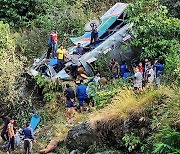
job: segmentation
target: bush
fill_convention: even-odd
[[[178,69],[179,71],[179,64],[175,62],[179,62],[179,57],[178,57],[180,49],[180,45],[179,43],[180,37],[179,33],[180,29],[180,20],[176,18],[170,17],[169,18],[168,11],[164,6],[160,5],[158,1],[156,0],[141,0],[143,1],[138,1],[134,4],[130,4],[128,8],[128,12],[129,22],[135,23],[134,24],[134,32],[136,36],[131,42],[131,46],[132,45],[139,48],[143,48],[145,49],[141,51],[141,56],[140,54],[141,59],[145,58],[146,57],[152,58],[159,57],[165,60],[166,62],[166,68],[170,73],[175,75],[177,77],[179,74]],[[173,70],[175,69],[176,71]]]
[[[154,148],[153,153],[161,153],[159,154],[167,153],[176,154],[180,153],[180,132],[178,132],[170,127],[171,126],[167,126],[165,127],[157,133],[156,138],[157,136],[157,140],[154,144]]]
[[[22,63],[15,54],[15,45],[14,40],[11,35],[10,32],[9,25],[2,22],[0,22],[0,51],[1,49],[0,58],[0,96],[1,94],[0,102],[1,112],[4,112],[4,110],[8,110],[14,108],[14,107],[16,103],[19,99],[19,95],[20,87],[21,86],[18,82],[19,77],[21,73],[23,64]]]

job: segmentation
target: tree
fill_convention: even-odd
[[[29,25],[29,21],[30,22],[34,19],[40,14],[44,14],[46,11],[47,5],[43,5],[49,3],[49,0],[41,0],[43,1],[37,0],[0,0],[0,20],[4,21],[6,23],[10,24],[11,26],[18,27],[25,26]]]
[[[14,106],[18,99],[19,93],[19,88],[18,79],[22,70],[22,62],[19,61],[16,56],[14,52],[15,50],[15,46],[14,41],[10,34],[9,24],[4,24],[1,20],[0,25],[0,54],[0,96],[1,94],[0,101],[0,106],[1,110],[0,112],[3,112],[8,109]]]
[[[167,7],[168,11],[171,15],[175,17],[180,18],[180,1],[178,0],[160,0],[160,3],[165,6]]]
[[[179,68],[180,56],[179,58],[180,44],[179,42],[180,38],[180,20],[176,18],[167,16],[169,15],[168,14],[167,8],[159,4],[158,0],[141,0],[139,1],[138,1],[134,4],[130,4],[128,10],[129,22],[135,23],[134,24],[134,28],[135,38],[132,40],[131,45],[132,45],[139,48],[143,48],[145,49],[141,51],[141,56],[140,54],[141,59],[142,59],[146,57],[153,58],[158,57],[162,59],[165,59],[166,63],[166,66],[170,73],[171,74],[176,74],[176,76],[179,76]]]

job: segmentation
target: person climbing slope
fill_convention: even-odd
[[[154,72],[152,64],[149,62],[148,67],[147,77],[148,85],[152,83],[153,83],[155,75],[155,72]]]
[[[134,91],[137,92],[142,89],[142,75],[140,71],[139,73],[139,69],[137,66],[135,69],[134,82]]]
[[[79,60],[80,56],[80,55],[75,52],[72,53],[74,54],[70,56],[70,59],[72,63],[70,67],[68,68],[70,68],[73,79],[76,80],[78,72],[78,66],[81,64]]]
[[[125,61],[122,61],[122,63],[120,67],[120,73],[121,77],[123,77],[125,72],[126,72],[127,66]]]
[[[118,78],[120,70],[119,68],[119,64],[117,63],[115,59],[112,59],[110,63],[110,69],[112,76],[113,80],[114,79]]]
[[[89,105],[89,101],[86,89],[87,87],[87,86],[83,84],[83,80],[80,80],[80,84],[77,86],[76,91],[76,96],[78,99],[79,104],[80,108],[80,111],[83,112],[84,101],[85,102]]]
[[[75,111],[75,107],[74,103],[75,99],[75,93],[73,89],[71,88],[69,84],[66,84],[66,91],[65,89],[64,94],[66,98],[66,108],[67,106],[66,115],[67,121],[74,115]]]
[[[155,83],[158,88],[160,85],[160,79],[162,72],[163,74],[164,69],[164,65],[159,63],[159,62],[158,58],[155,58],[155,61],[153,66],[155,73]]]

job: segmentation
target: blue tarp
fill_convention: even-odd
[[[30,125],[33,130],[34,131],[39,123],[41,119],[39,115],[33,115],[31,118]]]

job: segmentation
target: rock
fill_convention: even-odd
[[[104,85],[107,84],[108,80],[104,77],[102,77],[99,82]]]
[[[142,117],[141,113],[135,113],[128,116],[130,117],[124,120],[117,116],[111,116],[104,118],[103,117],[95,121],[87,121],[73,127],[68,133],[66,141],[67,148],[71,151],[75,149],[77,149],[81,151],[81,153],[85,152],[88,148],[96,142],[98,144],[102,145],[102,144],[107,146],[108,147],[112,147],[112,145],[115,149],[119,149],[122,150],[126,152],[129,150],[125,149],[124,142],[122,139],[126,134],[131,134],[132,131],[136,136],[143,138],[147,135],[149,134],[148,126],[148,121],[143,119],[147,119],[145,118],[147,117],[141,118]],[[111,154],[112,151],[108,152],[110,152],[106,154]]]
[[[91,127],[87,121],[85,122],[84,122],[80,124],[73,127],[68,133],[66,140],[67,148],[68,148],[70,152],[71,151],[75,149],[77,149],[81,151],[84,151],[91,145],[96,141],[98,141],[98,138],[93,128],[91,128]]]
[[[80,154],[80,151],[77,149],[72,151],[71,150],[70,154]]]
[[[99,152],[95,154],[124,154],[120,151],[105,151],[103,152]]]

